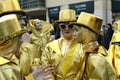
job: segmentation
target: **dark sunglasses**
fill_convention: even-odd
[[[68,25],[63,24],[59,26],[63,29],[64,29],[68,26],[69,29],[71,29],[75,26],[71,24],[69,25]]]

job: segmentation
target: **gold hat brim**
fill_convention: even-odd
[[[83,24],[75,22],[71,22],[71,24],[80,26],[88,29],[94,32],[103,36],[104,36],[103,32],[100,32],[102,31],[95,29],[97,30],[94,30]]]
[[[28,14],[24,11],[20,10],[15,10],[17,11],[8,11],[0,13],[0,17],[8,14],[19,14],[26,15]]]

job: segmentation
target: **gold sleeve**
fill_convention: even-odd
[[[23,43],[21,47],[20,52],[19,64],[22,69],[22,72],[24,76],[25,76],[30,73],[30,70],[34,59],[37,54],[35,46],[31,44],[27,43]]]

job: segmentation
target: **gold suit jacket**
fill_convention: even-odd
[[[114,72],[113,68],[109,60],[107,51],[103,46],[99,46],[97,42],[92,42],[88,43],[86,46],[85,44],[86,48],[84,48],[84,54],[88,54],[89,53],[86,63],[85,68],[83,75],[83,76],[82,80],[116,80],[116,76]]]
[[[0,80],[23,80],[23,77],[21,69],[16,63],[12,62],[9,60],[2,57],[0,57]]]
[[[82,51],[82,47],[80,47],[79,46],[79,50],[80,52],[77,52],[76,51],[76,47],[77,49],[78,45],[82,46],[80,45],[82,44],[78,44],[75,38],[73,40],[68,47],[68,48],[65,55],[62,55],[61,47],[60,47],[62,39],[63,38],[59,38],[61,39],[55,40],[54,41],[47,44],[41,59],[42,60],[42,64],[43,66],[49,64],[50,64],[54,67],[54,71],[55,71],[53,76],[55,77],[51,80],[55,80],[77,80],[78,78],[77,74],[78,76],[78,74],[80,63],[81,56],[80,56],[81,54],[79,53],[82,52],[81,49]]]

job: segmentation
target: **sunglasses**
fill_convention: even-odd
[[[61,26],[60,24],[61,29],[65,29],[67,26],[70,30],[71,29],[75,26],[71,24],[69,25],[62,24]]]

